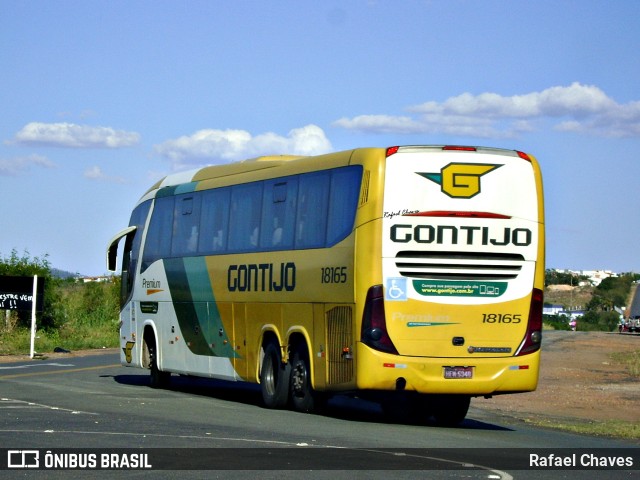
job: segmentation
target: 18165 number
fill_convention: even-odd
[[[347,266],[342,266],[340,267],[321,267],[321,283],[326,284],[335,284],[346,283],[348,278],[347,275]]]
[[[489,314],[484,313],[483,316],[483,323],[491,323],[516,324],[521,323],[522,319],[522,314],[497,314],[493,313]]]

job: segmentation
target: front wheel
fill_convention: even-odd
[[[158,356],[157,349],[154,338],[152,340],[144,342],[144,349],[143,353],[150,370],[150,381],[149,385],[153,388],[167,388],[170,384],[171,373],[159,370],[158,365]]]
[[[265,347],[260,376],[260,382],[263,401],[266,407],[271,408],[281,408],[285,407],[288,401],[288,390],[290,374],[290,364],[283,364],[279,346],[273,343],[270,343]]]

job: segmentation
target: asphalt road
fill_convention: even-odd
[[[635,469],[640,461],[637,444],[575,435],[535,428],[500,418],[474,408],[473,402],[467,419],[459,428],[407,423],[394,423],[385,418],[377,404],[339,396],[331,401],[327,413],[315,415],[262,408],[259,388],[251,385],[173,376],[170,390],[149,389],[147,371],[120,367],[117,355],[105,354],[0,364],[0,449],[39,450],[41,463],[46,452],[92,452],[99,456],[114,449],[130,449],[134,452],[150,451],[153,470],[140,469],[96,471],[91,474],[103,478],[255,478],[258,469],[260,478],[299,479],[303,470],[303,478],[505,478],[603,478],[603,471],[570,469],[553,472],[537,469],[520,471],[521,459],[532,453],[541,455],[549,448],[569,453],[582,449],[599,454],[604,447],[612,455],[624,455],[624,448],[633,447]],[[70,470],[29,471],[12,469],[1,473],[4,478],[44,478],[85,478],[88,473]],[[607,471],[606,478],[629,478],[630,471]],[[0,458],[0,466],[7,466],[8,458]]]

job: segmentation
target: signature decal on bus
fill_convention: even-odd
[[[522,247],[532,245],[533,232],[527,228],[515,228],[505,227],[500,230],[487,227],[474,226],[424,225],[396,224],[390,227],[390,240],[397,243],[407,243],[412,242],[427,244],[439,244],[456,245],[461,244],[472,245],[476,244],[483,245],[505,246],[512,245]]]
[[[142,280],[142,285],[143,289],[146,289],[146,295],[150,295],[164,291],[161,287],[161,282],[157,280],[148,280],[144,278]]]
[[[498,164],[479,164],[451,163],[441,169],[439,173],[431,173],[415,172],[418,174],[440,185],[442,193],[454,198],[472,198],[481,192],[480,177],[502,166]]]
[[[419,213],[419,210],[403,209],[391,212],[387,211],[383,212],[383,218],[386,218],[391,219],[395,216],[399,216],[410,215]]]
[[[296,264],[291,262],[276,264],[270,263],[230,265],[228,268],[228,290],[231,292],[248,292],[252,291],[259,292],[267,292],[294,291],[296,286]]]

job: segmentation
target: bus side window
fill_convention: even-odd
[[[218,253],[226,251],[229,226],[229,220],[230,188],[222,188],[208,191],[203,194],[202,203],[201,233],[199,247],[198,249],[199,253]]]
[[[171,252],[172,256],[177,256],[195,254],[198,244],[200,209],[201,195],[187,194],[189,195],[181,195],[176,197],[173,227],[172,246]]]
[[[289,177],[265,182],[263,204],[260,246],[261,250],[268,250],[289,249],[293,247],[295,217],[298,183],[297,177]]]
[[[229,251],[244,251],[257,250],[258,246],[262,208],[262,196],[263,182],[239,185],[232,187],[231,196],[231,210],[229,244]]]
[[[174,196],[167,196],[169,197],[156,198],[152,215],[146,237],[142,263],[142,270],[146,269],[155,261],[161,258],[168,257],[171,252],[172,234],[173,230]]]
[[[362,168],[358,166],[353,166],[332,171],[331,188],[331,196],[329,206],[328,219],[327,246],[331,246],[340,241],[350,234],[353,228],[358,201],[362,176]]]
[[[320,172],[300,176],[299,188],[298,209],[297,214],[295,248],[299,249],[324,247],[326,238],[327,213],[330,183],[330,172]]]

